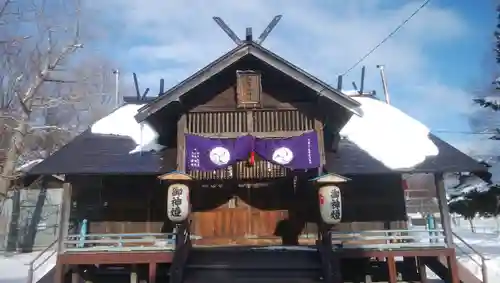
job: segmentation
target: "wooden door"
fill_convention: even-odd
[[[287,212],[283,210],[272,210],[266,211],[255,208],[249,205],[236,195],[227,202],[215,209],[201,212],[194,212],[192,216],[192,223],[191,230],[193,235],[201,238],[194,241],[194,243],[200,245],[231,245],[240,244],[244,245],[261,244],[268,244],[276,242],[279,238],[274,236],[277,223],[281,220],[287,218]]]

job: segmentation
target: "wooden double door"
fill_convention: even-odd
[[[214,189],[201,189],[192,192],[191,199],[193,203],[193,212],[191,216],[191,234],[200,240],[194,240],[195,244],[206,245],[256,244],[257,242],[270,244],[280,239],[276,230],[279,223],[288,218],[288,211],[286,201],[286,195],[280,189],[272,188],[242,188],[234,190]]]
[[[300,234],[316,234],[316,225],[315,221],[319,216],[317,209],[316,194],[312,191],[303,190],[301,194],[285,182],[273,186],[254,188],[222,189],[204,189],[192,190],[191,199],[193,207],[193,212],[191,216],[191,234],[200,239],[194,241],[195,244],[206,245],[245,245],[260,245],[281,244],[288,239],[296,237]]]

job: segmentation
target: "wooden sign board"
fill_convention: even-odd
[[[261,74],[254,71],[237,71],[237,103],[238,107],[244,108],[251,107],[255,107],[260,106],[261,100],[261,89],[262,91],[261,82]]]

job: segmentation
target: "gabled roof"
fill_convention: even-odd
[[[429,137],[439,150],[439,154],[435,156],[426,158],[425,161],[412,168],[406,169],[396,170],[388,168],[381,162],[375,159],[370,155],[355,144],[347,139],[340,139],[336,152],[327,152],[325,168],[328,172],[332,172],[343,175],[370,174],[407,173],[433,173],[456,172],[484,172],[488,169],[475,160],[434,135],[429,134]]]
[[[123,136],[93,134],[89,129],[75,138],[62,148],[31,169],[27,174],[34,175],[61,174],[100,174],[104,175],[109,174],[150,174],[154,175],[172,171],[176,169],[176,149],[166,149],[160,152],[138,152],[133,154],[129,154],[137,145],[131,138]]]
[[[320,95],[325,97],[352,112],[358,115],[362,114],[358,108],[360,104],[345,94],[317,78],[261,46],[252,42],[248,42],[239,46],[222,56],[177,85],[172,88],[147,105],[140,109],[135,117],[139,122],[144,120],[170,103],[179,100],[183,95],[243,58],[247,56],[253,56],[311,89]]]

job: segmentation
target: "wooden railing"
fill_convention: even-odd
[[[375,249],[379,250],[409,248],[446,247],[444,240],[444,231],[440,229],[430,230],[424,230],[402,229],[400,230],[373,230],[344,232],[337,232],[331,231],[330,234],[331,240],[334,247],[345,249],[352,248]]]
[[[455,244],[455,248],[462,253],[459,254],[461,255],[465,255],[481,269],[482,281],[484,283],[488,283],[488,271],[486,263],[486,257],[474,248],[469,244],[461,237],[454,232],[453,233],[454,239],[458,240],[458,241],[471,251],[471,252],[468,252],[462,247],[459,245]],[[474,255],[476,256],[480,259],[475,258]],[[472,251],[473,256],[471,253]]]
[[[150,251],[171,250],[175,250],[175,234],[171,233],[137,233],[133,234],[88,234],[84,236],[78,234],[68,235],[66,240],[63,243],[63,250],[60,252],[68,253],[91,252],[116,252],[139,251]]]

